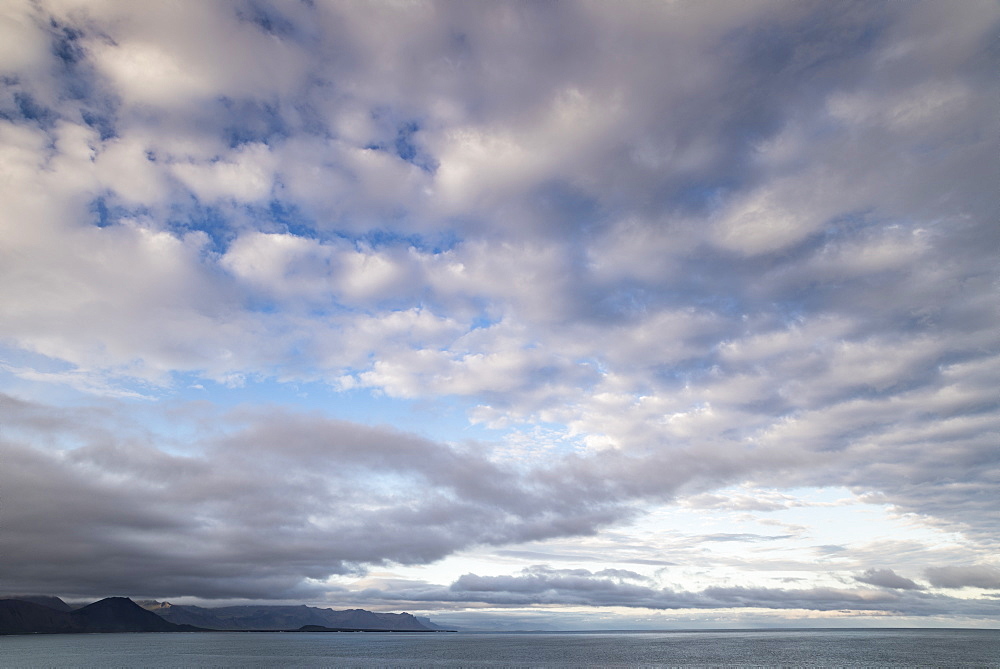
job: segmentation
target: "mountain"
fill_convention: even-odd
[[[283,606],[255,605],[211,608],[183,605],[173,605],[167,602],[143,602],[144,607],[172,623],[193,625],[202,628],[221,630],[295,630],[307,625],[338,629],[413,631],[431,631],[437,628],[423,624],[409,613],[379,613],[358,609],[340,611],[306,606]]]
[[[58,611],[33,602],[21,600],[6,599],[0,601],[0,634],[62,633],[84,632],[79,620],[73,618],[71,613],[63,611]]]
[[[209,608],[195,606],[173,605],[168,602],[144,601],[137,603],[125,597],[106,598],[75,610],[59,598],[38,596],[12,596],[0,600],[0,634],[124,632],[167,632],[212,630],[295,630],[307,627],[331,630],[400,631],[428,632],[443,630],[426,619],[420,620],[407,613],[377,613],[361,609],[337,610],[304,606],[237,606]]]
[[[55,610],[67,612],[72,611],[74,608],[58,597],[41,595],[27,595],[8,594],[4,595],[0,595],[0,600],[15,600],[31,602],[37,604],[42,605]]]
[[[10,599],[0,600],[0,634],[65,633],[142,632],[166,632],[197,631],[196,627],[174,624],[139,606],[127,598],[114,597],[104,599],[74,611],[64,611],[21,599]]]
[[[104,599],[72,612],[71,616],[77,617],[84,621],[86,625],[96,631],[107,632],[162,632],[183,631],[180,626],[165,620],[159,616],[142,608],[128,598],[115,597]]]

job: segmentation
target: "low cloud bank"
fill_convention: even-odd
[[[793,589],[749,587],[709,587],[699,591],[682,591],[656,587],[639,575],[556,569],[544,566],[534,566],[517,575],[495,576],[463,575],[449,587],[411,584],[394,588],[365,590],[363,596],[373,601],[394,601],[423,606],[446,604],[483,605],[505,608],[604,606],[664,610],[753,609],[874,612],[905,616],[959,615],[990,618],[1000,613],[1000,601],[979,599],[970,600],[920,592],[914,587],[900,592],[883,589],[814,587]]]

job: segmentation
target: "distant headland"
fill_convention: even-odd
[[[421,620],[407,613],[379,613],[358,609],[339,611],[306,606],[236,606],[213,608],[173,605],[168,602],[146,601],[136,602],[126,597],[110,597],[76,609],[57,597],[9,595],[0,598],[0,634],[57,634],[80,633],[237,631],[340,632],[449,632],[425,619]]]

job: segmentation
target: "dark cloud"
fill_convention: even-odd
[[[183,453],[168,453],[151,446],[105,435],[70,450],[44,450],[10,438],[3,440],[4,550],[9,557],[5,576],[29,590],[77,595],[122,592],[143,596],[176,596],[285,598],[303,594],[301,580],[354,572],[366,565],[387,563],[424,564],[476,543],[499,544],[590,533],[631,513],[623,499],[576,499],[565,481],[543,486],[490,462],[474,450],[461,450],[391,430],[275,411],[228,417],[237,427],[223,437],[188,445]],[[22,401],[4,401],[4,424],[28,437],[52,433],[37,428],[43,407]]]

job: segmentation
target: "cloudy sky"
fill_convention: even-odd
[[[119,595],[186,603],[285,602],[423,613],[440,622],[473,626],[590,628],[794,625],[1000,626],[1000,253],[997,85],[999,6],[994,2],[332,2],[32,0],[0,6],[0,588],[83,599]]]

